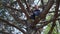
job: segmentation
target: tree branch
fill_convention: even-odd
[[[24,12],[27,18],[29,19],[30,18],[28,13],[26,12],[28,12],[24,7],[21,1],[22,0],[16,0],[21,8],[22,12]]]
[[[48,34],[52,34],[52,32],[56,24],[56,18],[58,17],[58,13],[59,5],[59,0],[56,0],[56,6],[55,11],[54,20],[51,28],[49,32],[48,33]]]
[[[42,10],[43,8],[42,12],[44,9],[45,8],[43,0],[41,0],[42,6]],[[46,16],[43,18],[43,22],[44,21]]]
[[[31,10],[30,9],[28,2],[25,0],[24,1],[27,7],[27,11],[30,13]]]
[[[57,24],[56,23],[56,28],[57,34],[59,34],[59,32]]]
[[[41,0],[42,6],[43,11],[44,9],[44,4],[43,0]]]
[[[45,24],[46,23],[47,24],[54,21],[52,18],[51,20],[47,21],[42,21],[38,24]],[[55,19],[58,20],[60,20],[60,18]]]
[[[26,34],[26,32],[24,30],[13,24],[12,24],[6,20],[5,20],[1,18],[0,17],[0,21],[2,21],[11,26],[16,28],[22,32],[24,33],[22,34]]]
[[[10,34],[9,33],[4,31],[0,31],[0,33],[6,34]]]
[[[12,14],[14,10],[11,10],[10,13],[12,16],[12,18],[13,16],[15,20],[19,23],[26,24],[26,23],[22,21],[19,17],[15,16],[18,14],[18,12],[16,12],[17,14]]]
[[[24,22],[19,18],[17,18],[16,14],[12,14],[14,10],[15,13],[17,11],[18,14],[18,11],[21,11],[10,6],[5,6],[4,4],[5,7],[11,9],[10,14],[14,17],[17,22],[24,24]]]
[[[38,4],[40,1],[40,0],[36,3]]]
[[[13,10],[18,11],[22,11],[20,10],[19,10],[10,6],[4,5],[5,7],[10,9]]]
[[[40,22],[40,24],[44,24],[40,26],[37,28],[37,32],[40,28],[42,28],[50,23],[54,21],[54,19],[51,19],[51,20],[43,22]],[[55,20],[60,20],[59,18]]]
[[[9,12],[14,17],[15,20],[20,23],[25,24],[25,22],[24,22],[20,18],[17,18],[16,14],[12,14],[13,12],[19,13],[18,11],[22,11],[17,9],[10,6],[3,5],[7,8],[11,9],[11,11]],[[16,11],[17,11],[17,12]]]

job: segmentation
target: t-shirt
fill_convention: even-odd
[[[36,16],[39,16],[40,12],[40,10],[34,10],[33,14]]]
[[[34,10],[33,13],[30,18],[33,19],[35,19],[35,16],[39,16],[40,12],[40,10],[38,9],[36,10]]]

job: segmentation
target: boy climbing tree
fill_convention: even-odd
[[[33,11],[31,16],[29,17],[34,20],[35,20],[36,16],[37,18],[41,12],[40,11],[37,5],[35,5],[35,9]]]

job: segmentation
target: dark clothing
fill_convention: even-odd
[[[40,12],[40,10],[34,10],[33,12],[33,16],[32,14],[30,18],[32,19],[35,19],[35,16],[39,16]]]
[[[39,16],[40,12],[40,10],[34,10],[33,14],[36,16]]]
[[[30,16],[31,19],[35,19],[35,15],[34,14]]]

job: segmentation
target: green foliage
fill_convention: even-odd
[[[55,25],[53,32],[51,33],[54,34],[58,34],[56,27]]]
[[[59,22],[57,20],[56,25],[53,30],[52,34],[60,34],[59,30],[60,30]],[[49,31],[52,25],[51,24],[50,22],[47,26],[46,25],[44,31],[43,29],[43,34],[47,34]]]
[[[49,13],[51,14],[47,14],[46,19],[48,21],[52,18],[53,18],[54,13]]]
[[[49,23],[44,30],[43,33],[46,34],[48,33],[51,27],[51,23]]]

